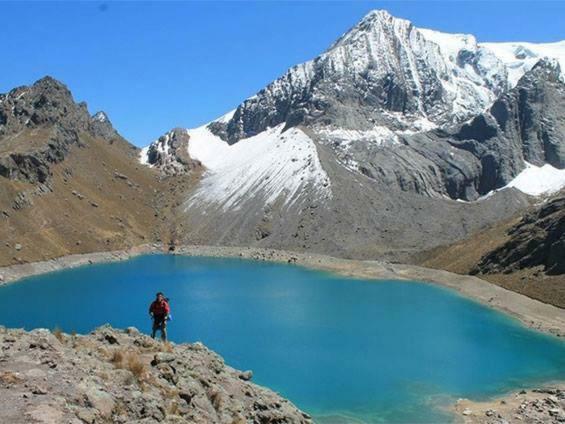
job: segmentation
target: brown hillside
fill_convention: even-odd
[[[564,209],[560,206],[565,197],[562,192],[546,202],[533,206],[526,212],[509,220],[503,221],[462,241],[423,253],[417,262],[422,266],[439,269],[443,269],[461,274],[478,274],[482,278],[511,290],[559,307],[565,307],[565,274],[554,271],[565,264],[565,255],[559,253],[565,244],[565,235],[563,231]]]

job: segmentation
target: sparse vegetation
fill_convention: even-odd
[[[164,342],[161,347],[161,351],[171,353],[174,351],[173,346],[170,342],[166,341],[168,342]]]
[[[138,382],[142,380],[143,375],[145,371],[145,365],[140,358],[136,353],[130,352],[127,357],[126,361],[127,367],[137,380]]]
[[[232,424],[245,424],[246,422],[244,418],[240,416],[237,416],[233,418]]]
[[[124,355],[122,351],[120,350],[114,350],[113,352],[110,360],[116,367],[121,368],[122,363],[124,358]]]
[[[16,374],[12,372],[2,372],[4,373],[0,373],[0,382],[8,386],[19,383],[19,382],[23,380]]]
[[[139,383],[143,383],[144,376],[146,369],[145,365],[137,352],[131,351],[124,352],[123,350],[118,349],[113,351],[110,357],[110,362],[113,363],[116,368],[125,369],[129,370],[132,374],[134,379]]]
[[[48,398],[64,399],[68,408],[52,409],[55,418],[49,422],[141,422],[150,416],[161,422],[216,422],[218,416],[228,423],[243,424],[237,417],[249,417],[250,422],[273,422],[287,416],[286,422],[305,424],[310,422],[291,404],[282,404],[279,396],[267,390],[258,390],[252,397],[243,392],[250,385],[239,378],[240,371],[224,368],[217,374],[218,356],[207,349],[192,349],[186,345],[170,345],[165,347],[169,352],[161,351],[160,343],[136,331],[121,331],[104,326],[90,334],[74,338],[64,333],[66,343],[61,344],[51,335],[45,338],[45,330],[26,332],[22,330],[0,329],[0,346],[13,346],[5,350],[0,373],[0,387],[5,392],[4,407],[0,407],[0,423],[37,421],[26,419],[37,411],[41,411],[41,415],[32,415],[42,418],[44,413],[40,408]],[[21,359],[38,361],[33,373],[22,372]],[[199,380],[206,381],[206,388],[200,384]]]
[[[52,331],[52,333],[61,343],[64,342],[64,336],[62,331],[57,325]]]
[[[168,410],[168,414],[171,415],[177,415],[179,411],[179,406],[177,402],[176,401],[172,401],[169,406]]]

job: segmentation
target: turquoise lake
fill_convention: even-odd
[[[149,255],[122,262],[94,265],[27,278],[21,282],[0,288],[0,324],[9,327],[54,328],[85,333],[105,323],[118,327],[135,326],[148,333],[151,325],[147,310],[157,291],[163,291],[171,300],[173,319],[169,326],[169,337],[176,342],[201,341],[224,357],[227,363],[235,368],[254,370],[254,381],[276,390],[323,423],[368,422],[450,422],[454,418],[441,409],[461,397],[481,399],[533,384],[565,379],[565,342],[527,329],[511,318],[435,285],[414,282],[357,280],[295,266],[235,259],[200,258],[166,255]]]

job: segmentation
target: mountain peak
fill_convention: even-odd
[[[353,27],[339,38],[330,48],[330,50],[338,46],[354,43],[358,40],[360,36],[364,36],[367,34],[391,34],[400,29],[410,30],[413,26],[411,22],[405,19],[394,17],[387,10],[378,9],[370,12],[366,15]]]
[[[94,135],[105,139],[109,141],[114,139],[119,136],[119,135],[113,126],[107,114],[103,111],[97,111],[91,118],[90,130]]]
[[[66,85],[51,76],[47,75],[36,81],[33,85],[34,88],[45,89],[50,89],[61,90],[67,92],[70,96],[70,92]]]
[[[538,71],[543,70],[547,75],[551,75],[555,81],[561,79],[561,67],[558,59],[546,57],[543,57],[536,63],[532,69],[532,71]]]
[[[397,19],[391,15],[387,10],[383,9],[374,9],[376,10],[372,10],[365,15],[360,22],[379,20],[384,20]]]
[[[94,121],[103,122],[108,122],[109,120],[108,116],[107,115],[104,111],[97,111],[92,117],[92,118]]]

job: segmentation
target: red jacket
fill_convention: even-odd
[[[169,315],[170,311],[170,307],[167,301],[165,300],[160,301],[156,300],[150,305],[149,312],[151,313],[155,316],[165,316]]]

